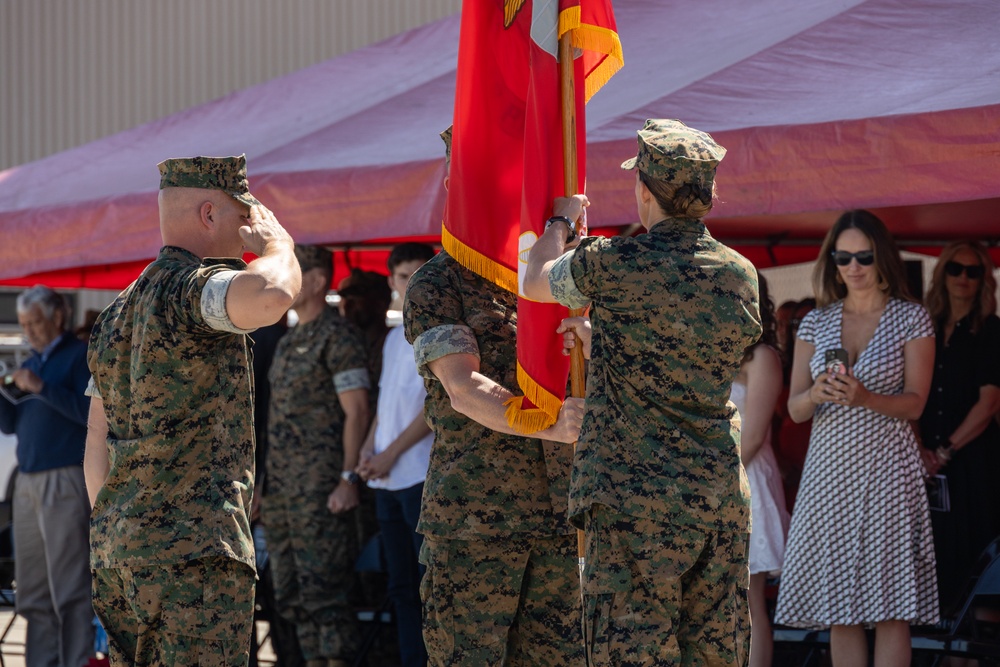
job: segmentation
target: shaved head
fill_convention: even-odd
[[[158,199],[161,219],[187,215],[197,216],[200,205],[207,201],[217,205],[222,198],[230,198],[222,191],[199,188],[171,187],[159,191]]]
[[[238,232],[240,216],[249,217],[250,208],[221,190],[180,187],[169,187],[160,190],[158,196],[161,235],[164,244],[184,248],[202,257],[211,256],[240,256],[242,245]]]

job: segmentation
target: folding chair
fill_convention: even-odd
[[[382,601],[379,607],[375,609],[357,609],[357,618],[359,625],[365,628],[363,637],[352,667],[363,667],[366,663],[368,654],[382,630],[386,628],[391,628],[394,623],[391,600],[387,594]],[[366,572],[387,573],[387,568],[385,562],[383,541],[381,533],[376,533],[365,545],[355,562],[354,572]]]
[[[966,593],[963,603],[954,617],[930,628],[913,628],[912,645],[915,655],[920,652],[935,656],[933,664],[937,664],[942,656],[958,656],[978,660],[980,665],[1000,665],[1000,536],[984,549],[966,586]]]
[[[1000,536],[983,551],[967,584],[963,603],[954,617],[933,626],[912,626],[911,631],[911,645],[915,660],[919,657],[931,659],[931,665],[937,665],[944,656],[957,656],[978,660],[981,666],[992,665],[1000,666]],[[776,664],[780,654],[786,660],[780,664],[793,664],[787,660],[794,657],[796,664],[804,666],[818,664],[818,659],[829,650],[829,630],[806,630],[776,626],[774,632]],[[869,631],[869,646],[873,646],[871,630]]]
[[[13,644],[7,638],[17,618],[15,607],[13,536],[12,512],[11,501],[1,501],[0,506],[0,608],[11,610],[11,615],[0,633],[0,667],[5,667],[4,648]],[[23,646],[18,644],[20,651],[19,655],[23,655]]]
[[[250,667],[302,667],[304,664],[297,638],[294,625],[284,620],[277,611],[265,531],[261,525],[255,525],[254,530],[254,537],[257,561],[256,565],[258,580],[255,592],[254,630],[252,634]],[[269,642],[276,659],[275,663],[260,659],[261,648]],[[258,641],[256,621],[263,621],[267,623],[268,629],[266,635]]]

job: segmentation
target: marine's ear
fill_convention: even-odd
[[[214,218],[216,211],[214,204],[211,200],[205,200],[200,205],[198,209],[199,213],[199,218],[202,225],[207,228],[214,228],[215,223]]]

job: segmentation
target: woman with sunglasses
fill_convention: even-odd
[[[809,448],[791,525],[775,621],[798,628],[829,628],[833,665],[867,665],[866,625],[875,625],[875,667],[910,664],[910,623],[929,624],[938,620],[933,541],[921,460],[910,421],[920,419],[933,373],[934,331],[926,310],[908,296],[903,265],[891,236],[878,218],[865,210],[842,214],[824,240],[813,278],[818,307],[802,320],[795,343],[788,410],[795,422],[813,418]]]
[[[925,301],[936,330],[936,360],[930,395],[920,423],[923,458],[929,474],[946,477],[950,511],[931,511],[942,613],[948,614],[958,602],[981,551],[1000,534],[1000,486],[996,477],[1000,467],[1000,428],[993,419],[1000,408],[1000,320],[996,315],[994,266],[987,251],[978,242],[960,241],[943,248]]]

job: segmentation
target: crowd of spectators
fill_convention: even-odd
[[[815,298],[784,302],[776,310],[759,275],[762,337],[746,351],[730,395],[742,420],[741,456],[751,488],[753,526],[749,550],[753,665],[771,664],[770,622],[808,628],[830,627],[833,661],[846,664],[868,653],[864,626],[874,624],[876,664],[906,664],[911,624],[932,624],[955,613],[980,554],[1000,533],[1000,421],[1000,319],[996,314],[994,263],[982,243],[955,242],[942,249],[922,306],[910,296],[899,253],[881,220],[866,211],[845,212],[826,236],[814,271]],[[315,659],[353,655],[358,637],[346,597],[359,547],[381,530],[388,564],[389,593],[397,612],[402,665],[425,665],[418,585],[424,569],[417,560],[421,542],[416,526],[432,436],[422,414],[424,391],[402,332],[387,328],[384,316],[394,294],[434,251],[419,244],[407,244],[389,260],[389,275],[355,270],[340,286],[340,316],[323,301],[332,271],[330,254],[313,248],[298,252],[307,292],[311,270],[317,270],[314,313],[300,296],[298,324],[287,335],[284,321],[255,333],[259,494],[252,517],[266,528],[278,592],[272,634],[280,665],[321,664]],[[85,395],[66,350],[73,350],[67,311],[56,293],[36,286],[17,303],[34,356],[8,380],[38,400],[16,403],[0,397],[0,427],[18,433],[21,470],[15,508],[19,611],[29,619],[29,652],[40,651],[38,631],[63,637],[47,647],[64,653],[92,640],[89,599],[76,626],[58,608],[72,604],[65,563],[86,563],[85,542],[76,555],[51,552],[51,544],[72,548],[73,527],[41,520],[45,488],[29,493],[31,480],[81,469]],[[339,399],[344,411],[337,424],[306,425],[302,374],[321,370],[308,393],[326,413]],[[312,534],[308,553],[289,551],[298,537],[342,515],[351,519],[326,542]],[[65,421],[63,457],[46,456],[36,435]],[[314,320],[326,323],[316,355],[302,364],[303,333]],[[317,446],[326,432],[335,452],[328,475],[319,480]],[[304,502],[302,483],[316,477],[315,508],[307,511],[280,500]],[[60,531],[34,552],[29,525]],[[333,570],[341,577],[312,596],[302,592]],[[347,412],[363,423],[347,448]],[[318,390],[330,378],[332,398]],[[41,598],[34,594],[34,572],[38,572]],[[374,495],[360,488],[364,481],[377,490]],[[305,562],[315,568],[297,575]]]
[[[775,452],[785,500],[792,517],[787,551],[768,592],[777,623],[796,627],[831,628],[831,654],[834,664],[863,664],[869,653],[864,628],[875,626],[875,665],[909,664],[910,626],[946,622],[958,613],[983,550],[1000,536],[1000,491],[995,481],[1000,465],[1000,384],[997,361],[1000,350],[993,261],[981,242],[959,241],[945,246],[936,265],[922,305],[911,296],[899,252],[881,220],[865,210],[844,213],[827,235],[814,270],[815,299],[784,302],[777,310],[777,347],[784,365],[784,392],[773,414]],[[759,427],[750,408],[744,416],[743,445],[756,446]],[[760,530],[758,505],[755,497],[753,532]],[[758,494],[750,460],[747,469],[754,495]],[[761,307],[765,313],[769,304],[762,284]],[[733,399],[743,412],[737,385]],[[751,547],[751,578],[754,572],[754,553]]]

